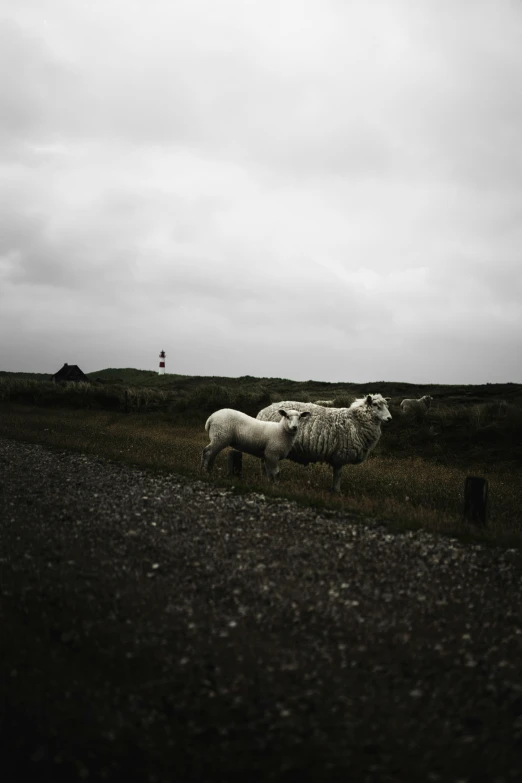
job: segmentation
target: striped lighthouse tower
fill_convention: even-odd
[[[159,370],[158,374],[162,375],[165,374],[165,360],[166,356],[165,351],[161,350],[159,357],[160,359],[159,366]]]

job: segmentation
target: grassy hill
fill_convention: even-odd
[[[290,399],[299,398],[303,395],[320,399],[333,399],[345,396],[360,396],[365,393],[377,391],[388,397],[417,397],[428,393],[436,399],[445,399],[450,403],[459,401],[471,403],[505,399],[510,402],[518,398],[522,401],[522,384],[511,383],[499,384],[467,385],[414,384],[402,382],[374,381],[365,383],[343,382],[329,382],[312,380],[302,381],[294,381],[289,379],[246,376],[237,377],[217,376],[194,376],[174,374],[159,375],[154,371],[135,370],[131,368],[119,369],[110,368],[87,374],[92,381],[99,379],[105,382],[116,382],[130,386],[159,387],[177,392],[191,392],[200,387],[212,384],[235,390],[241,389],[247,393],[262,390],[271,396]]]
[[[5,379],[18,379],[22,380],[43,381],[51,381],[51,374],[38,373],[20,372],[15,372],[1,371],[0,369],[0,380]]]
[[[339,400],[357,397],[369,392],[379,392],[395,401],[407,397],[416,397],[429,394],[436,400],[450,405],[459,403],[474,404],[504,400],[512,404],[522,405],[522,384],[513,383],[472,385],[415,384],[389,381],[353,382],[297,381],[281,378],[269,378],[249,376],[234,377],[220,376],[194,376],[168,373],[160,376],[156,371],[131,368],[107,368],[86,374],[88,378],[95,384],[134,388],[156,389],[179,396],[186,396],[205,389],[227,389],[231,394],[260,395],[274,399],[322,399]],[[0,371],[0,380],[50,381],[51,376],[40,373],[14,372]]]
[[[132,368],[109,368],[86,374],[88,378],[94,382],[99,381],[106,383],[117,383],[128,386],[167,387],[174,381],[185,378],[186,376],[174,374],[160,375],[155,371],[149,370],[140,370]]]

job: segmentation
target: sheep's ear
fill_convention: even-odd
[[[283,409],[279,409],[278,412],[280,415],[286,418],[288,418],[287,412]]]
[[[385,399],[386,403],[390,403],[391,402],[391,398],[389,397],[385,397]]]
[[[311,412],[309,411],[304,411],[300,413],[300,418],[305,418],[311,416]]]
[[[368,395],[365,401],[368,406],[372,405],[372,396],[370,395]]]

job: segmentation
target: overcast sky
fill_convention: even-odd
[[[299,380],[442,383],[522,382],[522,2],[511,0],[1,0],[0,47],[0,369],[54,373],[67,361],[90,373],[107,367],[157,369],[162,348],[167,352],[167,372],[204,375],[284,377]]]

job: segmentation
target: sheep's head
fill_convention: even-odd
[[[307,418],[312,414],[308,411],[303,411],[301,412],[293,409],[287,410],[281,408],[277,411],[285,421],[285,428],[292,433],[297,433],[300,421]]]
[[[392,417],[387,405],[388,400],[380,394],[369,394],[364,400],[364,405],[371,409],[373,417],[378,420],[384,422],[390,421]]]
[[[431,406],[433,399],[430,395],[426,395],[420,399],[424,400],[423,401],[426,407],[427,408],[429,408]]]

